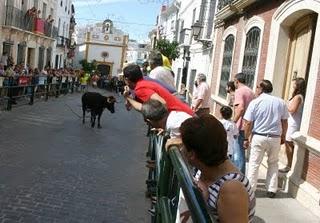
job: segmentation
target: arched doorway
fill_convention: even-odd
[[[102,76],[109,76],[110,74],[111,66],[107,64],[98,64],[97,67],[97,69]]]

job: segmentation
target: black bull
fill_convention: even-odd
[[[85,112],[88,110],[92,111],[91,112],[91,127],[94,128],[95,124],[96,117],[98,114],[98,128],[101,128],[100,121],[100,119],[104,109],[106,108],[112,113],[116,112],[115,111],[114,104],[117,100],[112,96],[103,96],[99,93],[95,92],[87,92],[83,94],[82,99],[83,120],[83,125],[85,122]]]

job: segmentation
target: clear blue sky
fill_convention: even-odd
[[[73,0],[75,8],[76,18],[77,25],[81,25],[92,24],[97,22],[101,22],[108,18],[114,21],[114,26],[120,29],[129,34],[129,39],[144,40],[148,39],[148,34],[155,26],[156,21],[156,17],[160,10],[162,4],[168,3],[168,0]]]

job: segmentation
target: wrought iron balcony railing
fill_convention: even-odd
[[[235,14],[242,13],[246,10],[247,7],[258,2],[267,2],[267,0],[219,0],[217,7],[216,19],[216,24],[217,26],[217,22],[222,21],[230,17]]]
[[[218,11],[225,7],[225,6],[229,5],[233,2],[238,1],[236,0],[219,0],[217,8],[218,8]]]
[[[70,39],[62,36],[59,36],[55,39],[57,39],[57,47],[65,47],[70,48]]]
[[[56,36],[56,32],[55,31],[57,28],[52,25],[54,24],[45,21],[45,20],[38,18],[36,18],[28,13],[27,11],[24,11],[12,6],[7,5],[6,7],[4,25],[6,26],[10,26],[18,28],[27,31],[32,32],[54,38]]]
[[[185,45],[190,45],[190,39],[191,29],[185,28],[180,31],[179,40],[179,44],[182,45],[180,44]]]

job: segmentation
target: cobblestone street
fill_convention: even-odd
[[[144,196],[145,188],[146,171],[144,166],[145,154],[147,146],[146,128],[140,115],[136,112],[127,112],[120,97],[116,106],[116,111],[113,115],[106,109],[103,114],[101,120],[102,129],[92,129],[89,125],[89,117],[87,117],[87,124],[83,125],[79,116],[81,112],[80,94],[73,94],[54,99],[50,98],[48,102],[39,102],[31,106],[14,107],[12,111],[0,113],[0,124],[1,128],[0,141],[0,222],[86,222],[148,222],[147,212],[148,204]]]

